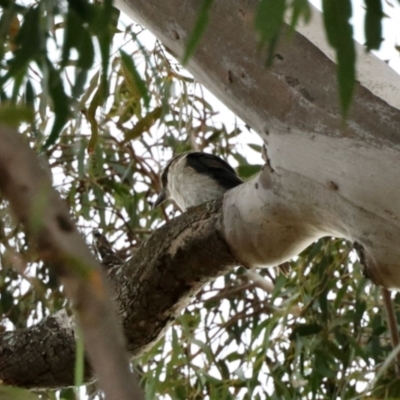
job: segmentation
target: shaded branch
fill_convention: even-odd
[[[213,279],[229,271],[237,264],[220,233],[221,201],[194,208],[155,231],[126,264],[109,270],[110,285],[117,304],[130,355],[137,356],[143,354],[165,331],[169,325],[202,287]],[[6,332],[0,335],[0,377],[4,382],[26,387],[50,387],[57,388],[73,384],[74,356],[73,320],[63,311],[46,318],[32,328],[14,332]],[[49,324],[53,335],[47,335],[39,347],[37,340],[31,341],[48,330]],[[17,368],[12,365],[15,360],[13,354],[17,347],[19,357],[25,357],[24,363],[19,363]],[[47,369],[35,370],[35,364],[43,365],[43,360],[51,360],[47,365]],[[91,378],[90,370],[86,376],[86,381]]]
[[[3,126],[0,130],[0,191],[9,202],[16,217],[22,224],[29,236],[37,245],[40,257],[51,264],[64,287],[68,297],[72,302],[78,323],[82,331],[88,356],[99,380],[99,385],[109,399],[127,399],[138,398],[129,367],[128,358],[124,348],[125,344],[102,270],[69,217],[69,213],[65,203],[51,186],[50,178],[40,166],[37,157],[16,129],[7,128]],[[71,345],[74,341],[71,328],[63,325],[60,327],[64,333],[61,347],[51,349],[51,352],[38,346],[38,365],[49,366],[40,372],[35,364],[28,362],[34,373],[39,374],[39,381],[45,372],[55,380],[58,370],[63,370],[61,365],[54,372],[48,368],[52,363],[50,359],[58,358],[60,352],[74,356]],[[10,372],[18,367],[18,363],[27,362],[26,357],[19,359],[11,369],[7,362],[13,359],[9,351],[15,351],[19,354],[27,348],[17,349],[12,334],[8,333],[3,337],[9,346],[3,348],[0,364],[3,372]],[[31,330],[26,330],[25,344],[37,344],[38,339]],[[51,323],[38,327],[37,334],[42,334],[42,340],[48,337],[46,332],[53,330]],[[18,379],[26,379],[22,377],[2,376],[4,382],[18,384]],[[69,374],[73,375],[73,368]]]

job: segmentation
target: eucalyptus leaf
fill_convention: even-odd
[[[25,389],[18,388],[10,386],[0,386],[0,400],[37,400],[41,399],[38,396],[31,392]]]
[[[125,140],[133,140],[141,136],[144,132],[149,130],[160,118],[163,110],[162,107],[157,107],[137,122],[133,128],[125,132]]]
[[[130,85],[132,85],[142,97],[145,107],[148,108],[149,106],[150,99],[147,88],[145,83],[140,76],[139,72],[137,70],[132,57],[128,55],[128,54],[121,50],[120,53],[122,63],[125,73]]]
[[[353,38],[353,29],[349,21],[352,16],[351,0],[323,0],[323,15],[326,32],[329,43],[334,47],[336,51],[338,84],[339,90],[339,97],[343,116],[345,117],[349,110],[354,91],[355,83],[355,68],[356,56]]]
[[[383,39],[382,34],[382,20],[384,15],[383,12],[381,0],[365,0],[366,10],[364,29],[365,32],[366,42],[365,44],[368,51],[375,49],[379,49]]]
[[[198,13],[194,28],[189,37],[182,60],[182,65],[186,65],[188,61],[195,51],[207,26],[208,22],[209,16],[213,2],[213,0],[202,0],[202,4]]]

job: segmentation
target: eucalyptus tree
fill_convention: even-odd
[[[378,289],[363,276],[352,243],[359,243],[365,255],[365,274],[376,283],[395,289],[399,286],[397,237],[398,233],[398,124],[400,117],[396,95],[399,77],[383,62],[361,53],[355,64],[358,46],[352,42],[349,1],[336,10],[334,1],[324,1],[325,26],[337,65],[326,54],[318,12],[302,1],[292,1],[284,24],[285,2],[258,1],[240,2],[222,0],[193,2],[117,1],[115,5],[138,23],[121,16],[110,0],[94,4],[84,1],[23,3],[3,2],[1,25],[2,70],[0,156],[2,203],[0,296],[5,331],[1,335],[0,375],[3,382],[26,388],[62,389],[56,396],[72,399],[73,391],[65,387],[92,382],[94,369],[105,392],[117,382],[104,383],[101,366],[116,363],[93,345],[97,327],[110,311],[102,275],[71,224],[70,216],[88,243],[94,228],[103,230],[122,264],[103,270],[121,322],[128,351],[147,398],[349,398],[371,394],[378,398],[396,398],[398,391],[388,334]],[[227,193],[223,200],[190,209],[179,217],[175,207],[151,210],[160,188],[158,173],[172,155],[192,149],[211,152],[227,158],[246,182]],[[379,2],[367,2],[367,50],[379,47],[382,10]],[[221,123],[201,82],[245,122]],[[82,327],[88,358],[82,358],[75,320]],[[87,303],[86,293],[100,298],[98,311]],[[76,317],[72,317],[64,294],[71,298]],[[117,352],[116,342],[110,340],[108,353]],[[89,385],[87,396],[102,396]],[[299,19],[311,20],[307,27],[298,27]],[[151,39],[142,26],[150,30],[159,40]],[[251,162],[256,152],[265,161]],[[11,208],[21,223],[10,220]],[[54,216],[55,226],[44,223]],[[34,158],[26,143],[39,155]],[[176,59],[185,61],[186,72]],[[285,274],[271,268],[279,265]]]

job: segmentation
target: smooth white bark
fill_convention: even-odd
[[[398,73],[373,54],[365,52],[365,47],[355,41],[357,57],[356,71],[357,69],[357,78],[361,83],[373,93],[386,101],[393,107],[400,108],[400,81]],[[308,24],[303,23],[298,26],[297,31],[303,35],[328,56],[333,61],[335,61],[335,51],[328,43],[326,39],[321,12],[310,4],[313,15],[311,22]]]
[[[265,167],[259,176],[228,192],[224,199],[224,226],[226,238],[235,255],[244,265],[262,267],[278,265],[298,254],[314,241],[319,238],[326,236],[340,237],[361,243],[365,248],[367,260],[367,274],[374,282],[390,288],[400,288],[400,248],[396,244],[400,235],[399,221],[393,212],[375,206],[371,195],[364,204],[362,201],[364,192],[368,195],[375,192],[363,186],[363,181],[351,188],[347,192],[334,181],[313,179],[303,174],[301,170],[297,171],[279,169],[272,171],[269,167]],[[382,188],[395,197],[399,187],[384,188],[382,183]],[[339,182],[351,183],[351,177],[347,175]],[[338,176],[343,172],[338,170]]]

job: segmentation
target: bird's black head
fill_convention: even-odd
[[[168,162],[161,175],[161,181],[162,189],[153,207],[156,207],[169,198],[174,199],[178,206],[183,210],[195,205],[221,197],[222,197],[225,191],[241,184],[242,180],[238,176],[233,168],[228,163],[218,156],[201,152],[186,152],[174,157]]]

